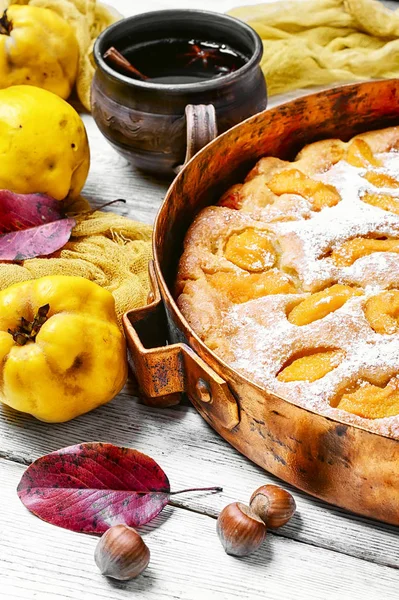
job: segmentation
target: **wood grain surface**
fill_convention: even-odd
[[[33,518],[19,502],[15,502],[15,488],[23,471],[23,466],[0,460],[0,473],[4,502],[0,517],[2,556],[7,567],[2,575],[2,598],[76,599],[96,598],[116,600],[137,596],[146,600],[180,599],[271,598],[275,599],[304,598],[311,600],[346,598],[353,600],[364,600],[364,589],[368,590],[369,598],[397,599],[398,571],[309,544],[300,543],[270,534],[261,549],[249,557],[238,559],[225,554],[216,536],[214,519],[191,511],[167,507],[152,523],[140,530],[151,552],[151,561],[147,570],[136,580],[124,583],[111,581],[101,576],[93,562],[93,555],[97,539],[93,536],[79,534],[60,529]],[[14,527],[8,527],[11,520]]]
[[[263,483],[281,483],[245,458],[220,438],[214,432],[188,404],[166,409],[150,409],[131,396],[128,386],[120,395],[109,404],[70,422],[58,425],[41,423],[27,415],[21,415],[3,406],[0,423],[1,449],[0,456],[24,465],[44,454],[60,448],[86,441],[104,441],[136,448],[151,455],[167,472],[173,489],[182,489],[187,487],[221,485],[224,489],[222,494],[199,494],[174,497],[173,502],[179,506],[214,518],[227,503],[237,500],[247,503],[252,492]],[[298,513],[285,527],[272,534],[319,546],[383,565],[394,567],[399,566],[399,548],[397,528],[361,518],[309,497],[285,484],[281,484],[293,493],[298,507]]]
[[[340,600],[397,599],[399,595],[399,529],[352,515],[291,489],[299,510],[290,523],[276,532],[269,532],[264,547],[246,559],[236,559],[225,554],[215,533],[215,518],[222,507],[233,500],[247,501],[253,490],[264,483],[277,481],[238,453],[219,437],[188,403],[162,410],[145,407],[133,396],[132,388],[129,383],[120,395],[109,404],[70,422],[58,425],[42,423],[4,407],[0,408],[0,477],[1,485],[0,534],[0,597],[6,599],[65,600],[121,600],[125,598],[203,600],[279,599]],[[125,583],[109,580],[100,575],[92,559],[97,538],[63,530],[43,522],[31,515],[20,503],[15,490],[25,466],[41,455],[71,444],[96,440],[110,442],[135,448],[152,456],[168,474],[173,490],[194,486],[221,485],[224,489],[221,494],[195,493],[177,497],[156,519],[141,530],[151,551],[151,565],[137,580]],[[116,198],[125,198],[128,204],[112,207],[119,213],[151,224],[167,188],[167,183],[134,171],[105,141],[88,114],[84,118],[90,142],[92,166],[84,192],[94,206]],[[145,10],[186,6],[227,11],[235,2],[203,0],[190,2],[177,0],[147,1]],[[113,0],[112,4],[125,16],[144,9],[128,0]]]

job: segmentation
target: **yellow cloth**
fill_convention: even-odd
[[[376,0],[294,0],[289,2],[277,2],[233,9],[230,14],[247,22],[255,29],[263,40],[264,54],[261,65],[266,78],[270,95],[281,93],[294,89],[317,85],[324,85],[339,81],[355,81],[373,78],[399,77],[399,9],[392,12]]]
[[[79,218],[70,240],[63,248],[47,258],[37,258],[24,261],[18,264],[12,263],[0,263],[0,290],[18,282],[53,274],[81,276],[91,280],[110,291],[114,295],[119,323],[124,312],[146,304],[149,289],[148,270],[148,262],[152,255],[151,248],[152,227],[109,212],[98,212]]]
[[[92,50],[95,39],[104,29],[122,16],[114,10],[99,3],[94,0],[9,0],[8,2],[4,0],[0,0],[0,8],[2,4],[4,9],[7,5],[18,4],[27,4],[34,6],[51,9],[68,21],[74,30],[79,46],[80,51],[79,66],[76,84],[76,90],[80,101],[86,109],[90,111],[90,91],[91,83],[94,73],[94,66],[92,56]]]

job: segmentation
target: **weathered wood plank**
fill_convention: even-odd
[[[369,598],[397,599],[397,587],[399,583],[399,571],[372,564],[333,552],[270,535],[260,550],[252,556],[242,559],[236,559],[225,554],[217,538],[214,519],[179,509],[167,507],[157,519],[141,530],[151,551],[150,567],[137,580],[125,583],[113,582],[101,576],[92,560],[97,539],[93,536],[74,533],[44,523],[29,513],[16,498],[15,490],[24,467],[0,459],[0,475],[2,483],[2,509],[0,513],[0,525],[3,562],[0,566],[2,598],[41,599],[86,599],[121,600],[139,594],[143,600],[173,599],[196,600],[210,597],[214,600],[271,598],[277,600],[291,598],[314,600],[344,599],[363,600],[366,592]]]
[[[253,464],[222,440],[203,420],[190,405],[183,405],[170,409],[149,409],[130,396],[128,386],[121,395],[109,404],[70,422],[58,425],[41,423],[26,415],[19,414],[6,407],[0,408],[0,450],[14,460],[29,461],[58,448],[86,441],[98,440],[133,447],[152,456],[166,470],[174,490],[195,486],[221,485],[224,489],[223,494],[209,495],[178,496],[173,499],[177,503],[215,517],[224,505],[233,500],[248,502],[251,492],[264,483],[279,481]],[[359,557],[381,564],[399,568],[398,528],[358,517],[314,499],[286,485],[295,496],[298,506],[298,515],[286,526],[279,531],[278,535]]]

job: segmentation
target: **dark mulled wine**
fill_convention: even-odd
[[[202,41],[191,39],[164,39],[140,43],[123,51],[123,56],[141,73],[145,76],[149,82],[168,84],[177,84],[194,83],[221,77],[235,71],[244,65],[250,59],[228,45],[209,41]]]

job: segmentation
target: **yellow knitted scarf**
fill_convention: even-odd
[[[325,85],[339,81],[355,81],[373,78],[399,77],[399,10],[393,11],[386,8],[377,0],[293,0],[236,8],[229,13],[245,21],[255,29],[263,40],[264,54],[261,65],[267,81],[270,95],[286,92],[290,90],[317,85]]]

